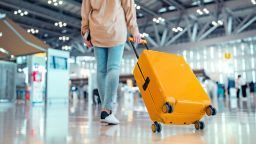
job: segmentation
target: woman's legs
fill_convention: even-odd
[[[108,48],[108,53],[107,68],[107,72],[105,84],[105,96],[103,104],[103,108],[105,108],[109,110],[112,110],[113,106],[113,99],[117,94],[117,90],[119,82],[120,67],[123,54],[124,48],[124,44],[123,44],[110,48]]]
[[[105,92],[105,84],[107,72],[107,58],[108,52],[107,48],[94,48],[94,53],[97,63],[97,85],[99,93],[101,100],[101,102],[104,102]]]
[[[117,90],[119,82],[119,77],[121,61],[123,54],[124,48],[124,44],[123,44],[110,48],[100,48],[98,47],[94,48],[94,53],[96,58],[97,64],[97,82],[99,94],[101,98],[102,102],[102,107],[103,109],[112,110],[113,104],[113,99],[116,94],[117,94]]]

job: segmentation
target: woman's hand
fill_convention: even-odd
[[[141,38],[140,34],[137,34],[133,36],[134,43],[140,43],[141,42]]]
[[[92,44],[91,41],[89,41],[85,39],[84,38],[84,42],[88,48],[94,47],[93,46]]]
[[[89,48],[93,47],[92,42],[91,44],[91,40],[88,40],[89,32],[89,30],[87,30],[83,36],[83,40],[87,47]]]

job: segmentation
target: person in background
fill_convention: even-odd
[[[241,97],[240,96],[241,80],[241,75],[238,75],[237,79],[236,80],[236,84],[237,94],[237,98]]]
[[[113,106],[113,99],[117,92],[118,85],[119,81],[119,75],[120,65],[124,49],[125,44],[127,39],[127,28],[134,38],[134,42],[139,43],[141,39],[136,20],[136,13],[134,0],[83,0],[82,4],[81,13],[82,18],[81,27],[81,31],[85,44],[89,47],[94,47],[94,54],[96,58],[97,66],[97,83],[101,100],[103,101],[101,113],[101,121],[111,124],[120,124],[119,120],[116,118],[112,112]]]
[[[218,91],[218,87],[216,83],[217,82],[215,82],[212,80],[207,76],[206,77],[204,80],[205,86],[208,94],[211,98],[216,100],[217,99]]]
[[[241,75],[238,75],[237,79],[236,80],[236,84],[237,94],[237,98],[241,97],[240,96],[240,92],[242,89],[242,93],[243,97],[246,97],[246,84]]]
[[[252,96],[254,96],[255,90],[255,86],[252,80],[249,84],[251,97]]]

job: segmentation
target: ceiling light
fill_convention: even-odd
[[[161,8],[161,10],[160,8],[158,12],[163,13],[167,11],[167,8]]]
[[[59,21],[61,22],[55,22],[54,24],[57,28],[57,26],[61,28],[64,27],[68,26],[67,25],[67,23],[63,22]]]
[[[214,26],[218,26],[218,23],[216,21],[212,21],[212,25]]]
[[[63,0],[48,0],[48,4],[51,5],[58,6],[63,4]]]
[[[138,16],[141,17],[144,15],[141,13],[139,13]]]
[[[32,29],[28,29],[27,32],[30,33],[35,34],[39,33],[39,30],[38,29],[30,28]]]
[[[4,36],[3,35],[2,31],[1,33],[0,31],[0,37]]]
[[[222,20],[218,20],[218,24],[221,25],[223,25],[223,21]]]
[[[172,31],[176,33],[179,32],[183,31],[184,29],[182,27],[178,26],[179,27],[174,27],[173,26]]]
[[[29,11],[24,11],[20,9],[16,11],[14,11],[15,16],[16,15],[20,14],[18,15],[23,16],[30,14],[27,12]]]
[[[176,28],[172,28],[172,31],[177,32],[177,29]]]
[[[64,45],[66,46],[62,46],[62,50],[68,50],[66,51],[71,50],[71,46]]]
[[[204,14],[209,14],[209,10],[206,8],[205,8],[202,10],[206,13]]]
[[[63,42],[68,41],[69,41],[70,38],[67,36],[62,36],[58,38],[60,39],[58,40],[62,40]]]
[[[197,9],[197,12],[199,15],[203,15],[203,12],[199,9]]]
[[[256,5],[256,0],[251,0],[252,4],[255,5]]]
[[[142,33],[141,36],[142,38],[149,37],[149,34],[145,33]]]
[[[212,25],[216,27],[218,26],[222,26],[223,25],[223,21],[222,20],[218,20],[216,21],[212,21]]]
[[[161,17],[157,17],[159,18],[153,18],[153,22],[158,23],[164,23],[165,21],[165,19]]]
[[[26,11],[23,13],[26,15],[28,15],[28,12]]]
[[[9,54],[9,52],[4,49],[0,47],[0,52],[7,54]]]
[[[183,31],[183,28],[179,27],[176,28],[178,29],[176,30]]]
[[[201,9],[203,10],[199,9],[198,8],[196,12],[200,15],[207,14],[208,14],[211,12],[206,8]]]

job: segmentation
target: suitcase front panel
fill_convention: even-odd
[[[142,85],[144,84],[144,80],[139,69],[137,65],[135,66],[134,73],[135,78],[152,121],[162,122],[167,124],[171,124],[170,121],[174,124],[189,124],[193,123],[197,120],[200,120],[205,114],[205,107],[210,105],[211,101],[195,76],[189,66],[181,56],[169,54],[147,50],[142,52],[138,62],[145,78],[150,77],[150,82],[146,91],[143,90]],[[166,114],[162,112],[162,108],[165,102],[170,102],[174,107],[174,112],[171,114]],[[149,95],[151,96],[149,99]]]
[[[151,94],[149,90],[144,91],[142,85],[143,87],[144,81],[144,79],[138,67],[138,65],[136,65],[134,69],[134,75],[136,82],[138,86],[144,102],[150,117],[152,121],[162,121],[161,118],[160,114],[157,110],[155,103],[153,102]]]

